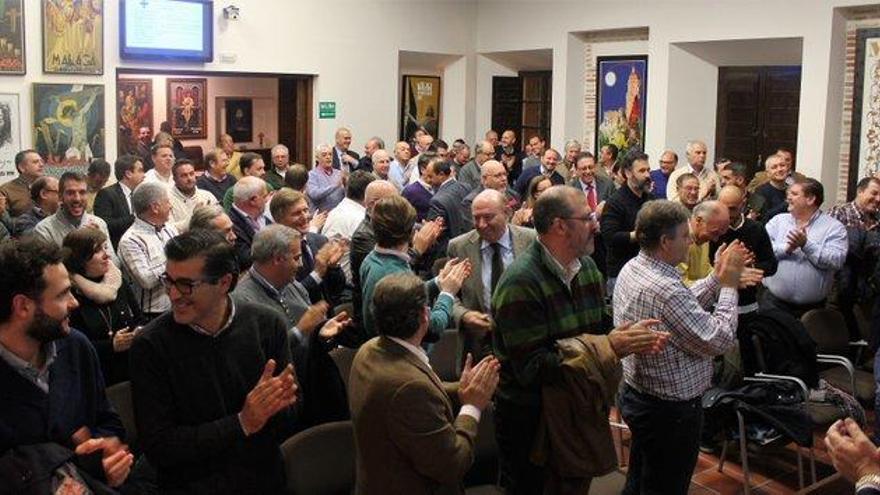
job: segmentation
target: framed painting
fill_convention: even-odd
[[[181,139],[207,139],[207,122],[206,118],[207,102],[207,82],[206,78],[184,79],[169,79],[167,81],[167,116],[166,120],[170,123],[172,136]]]
[[[403,80],[403,86],[400,119],[400,140],[411,142],[417,129],[423,128],[431,135],[437,137],[439,131],[440,113],[441,78],[436,76],[424,76],[404,75]]]
[[[104,59],[103,54],[103,0],[42,0],[43,62],[44,73],[99,75],[103,74]]]
[[[153,106],[152,81],[148,79],[118,79],[116,95],[117,123],[117,146],[119,154],[138,153],[138,146],[142,128],[149,128],[148,139],[152,140],[153,120]],[[149,142],[141,144],[149,147]]]
[[[14,178],[18,175],[14,161],[15,154],[22,149],[21,142],[20,115],[19,94],[0,93],[0,183],[5,182]]]
[[[631,149],[644,149],[647,75],[647,55],[627,56],[597,57],[597,73],[596,82],[597,86],[596,121],[596,154],[606,144],[614,144],[619,148],[620,156],[624,156]]]
[[[34,83],[32,116],[34,149],[44,158],[50,174],[60,174],[64,169],[77,168],[83,171],[93,157],[105,157],[104,106],[104,85],[52,84]]]
[[[847,201],[854,199],[858,180],[880,171],[880,27],[856,30],[856,50],[852,113],[852,124],[850,148],[850,159],[847,194]]]
[[[23,0],[7,0],[0,4],[0,43],[0,75],[22,75],[26,73],[24,18],[24,11]]]
[[[226,133],[230,135],[235,143],[249,142],[253,142],[253,100],[249,99],[227,99],[225,102],[225,125]]]

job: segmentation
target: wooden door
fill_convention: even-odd
[[[290,152],[290,159],[292,163],[301,163],[310,168],[314,162],[312,147],[312,76],[302,77],[279,77],[278,119],[279,142],[287,146]]]
[[[522,121],[523,89],[522,79],[519,77],[493,76],[492,109],[491,125],[493,129],[497,131],[499,135],[506,129],[512,129],[519,130]],[[485,130],[478,130],[478,137],[482,140],[482,135]]]

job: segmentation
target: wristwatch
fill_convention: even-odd
[[[855,486],[857,493],[864,488],[873,488],[880,491],[880,474],[868,474],[861,477],[857,482]]]

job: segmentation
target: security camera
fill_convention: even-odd
[[[239,19],[240,13],[240,9],[236,6],[231,4],[223,9],[224,18],[231,20],[235,20]]]

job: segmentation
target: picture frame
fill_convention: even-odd
[[[117,143],[118,154],[138,154],[138,140],[140,128],[145,127],[149,128],[151,138],[153,134],[153,100],[152,79],[117,79],[116,93]],[[142,148],[147,145],[141,144]]]
[[[0,13],[0,19],[7,21],[0,24],[0,75],[26,75],[25,22],[23,0],[6,0]]]
[[[18,175],[14,160],[16,153],[22,149],[21,142],[21,127],[20,96],[15,93],[0,93],[0,183],[13,179]]]
[[[879,170],[878,165],[880,158],[880,28],[856,29],[856,49],[851,122],[850,157],[847,185],[847,201],[851,201],[855,196],[857,183],[860,178],[871,175]]]
[[[404,75],[402,81],[399,139],[410,143],[417,129],[423,128],[430,134],[436,138],[440,129],[441,109],[441,78],[437,76]]]
[[[104,86],[99,84],[61,84],[33,83],[32,96],[33,147],[43,157],[50,175],[60,175],[63,171],[74,168],[83,172],[92,158],[101,158],[105,156],[104,104],[105,94]]]
[[[43,71],[47,74],[66,74],[103,75],[104,67],[104,11],[103,0],[42,0],[42,8]]]
[[[602,147],[608,144],[615,144],[619,150],[619,156],[625,156],[630,149],[644,149],[648,62],[648,55],[597,56],[595,141],[595,152],[597,156]]]
[[[253,141],[253,99],[227,99],[225,102],[225,132],[230,135],[235,143],[248,143]]]
[[[167,111],[166,120],[170,123],[172,136],[179,139],[207,139],[207,78],[192,78],[174,79],[168,78],[167,83]]]

